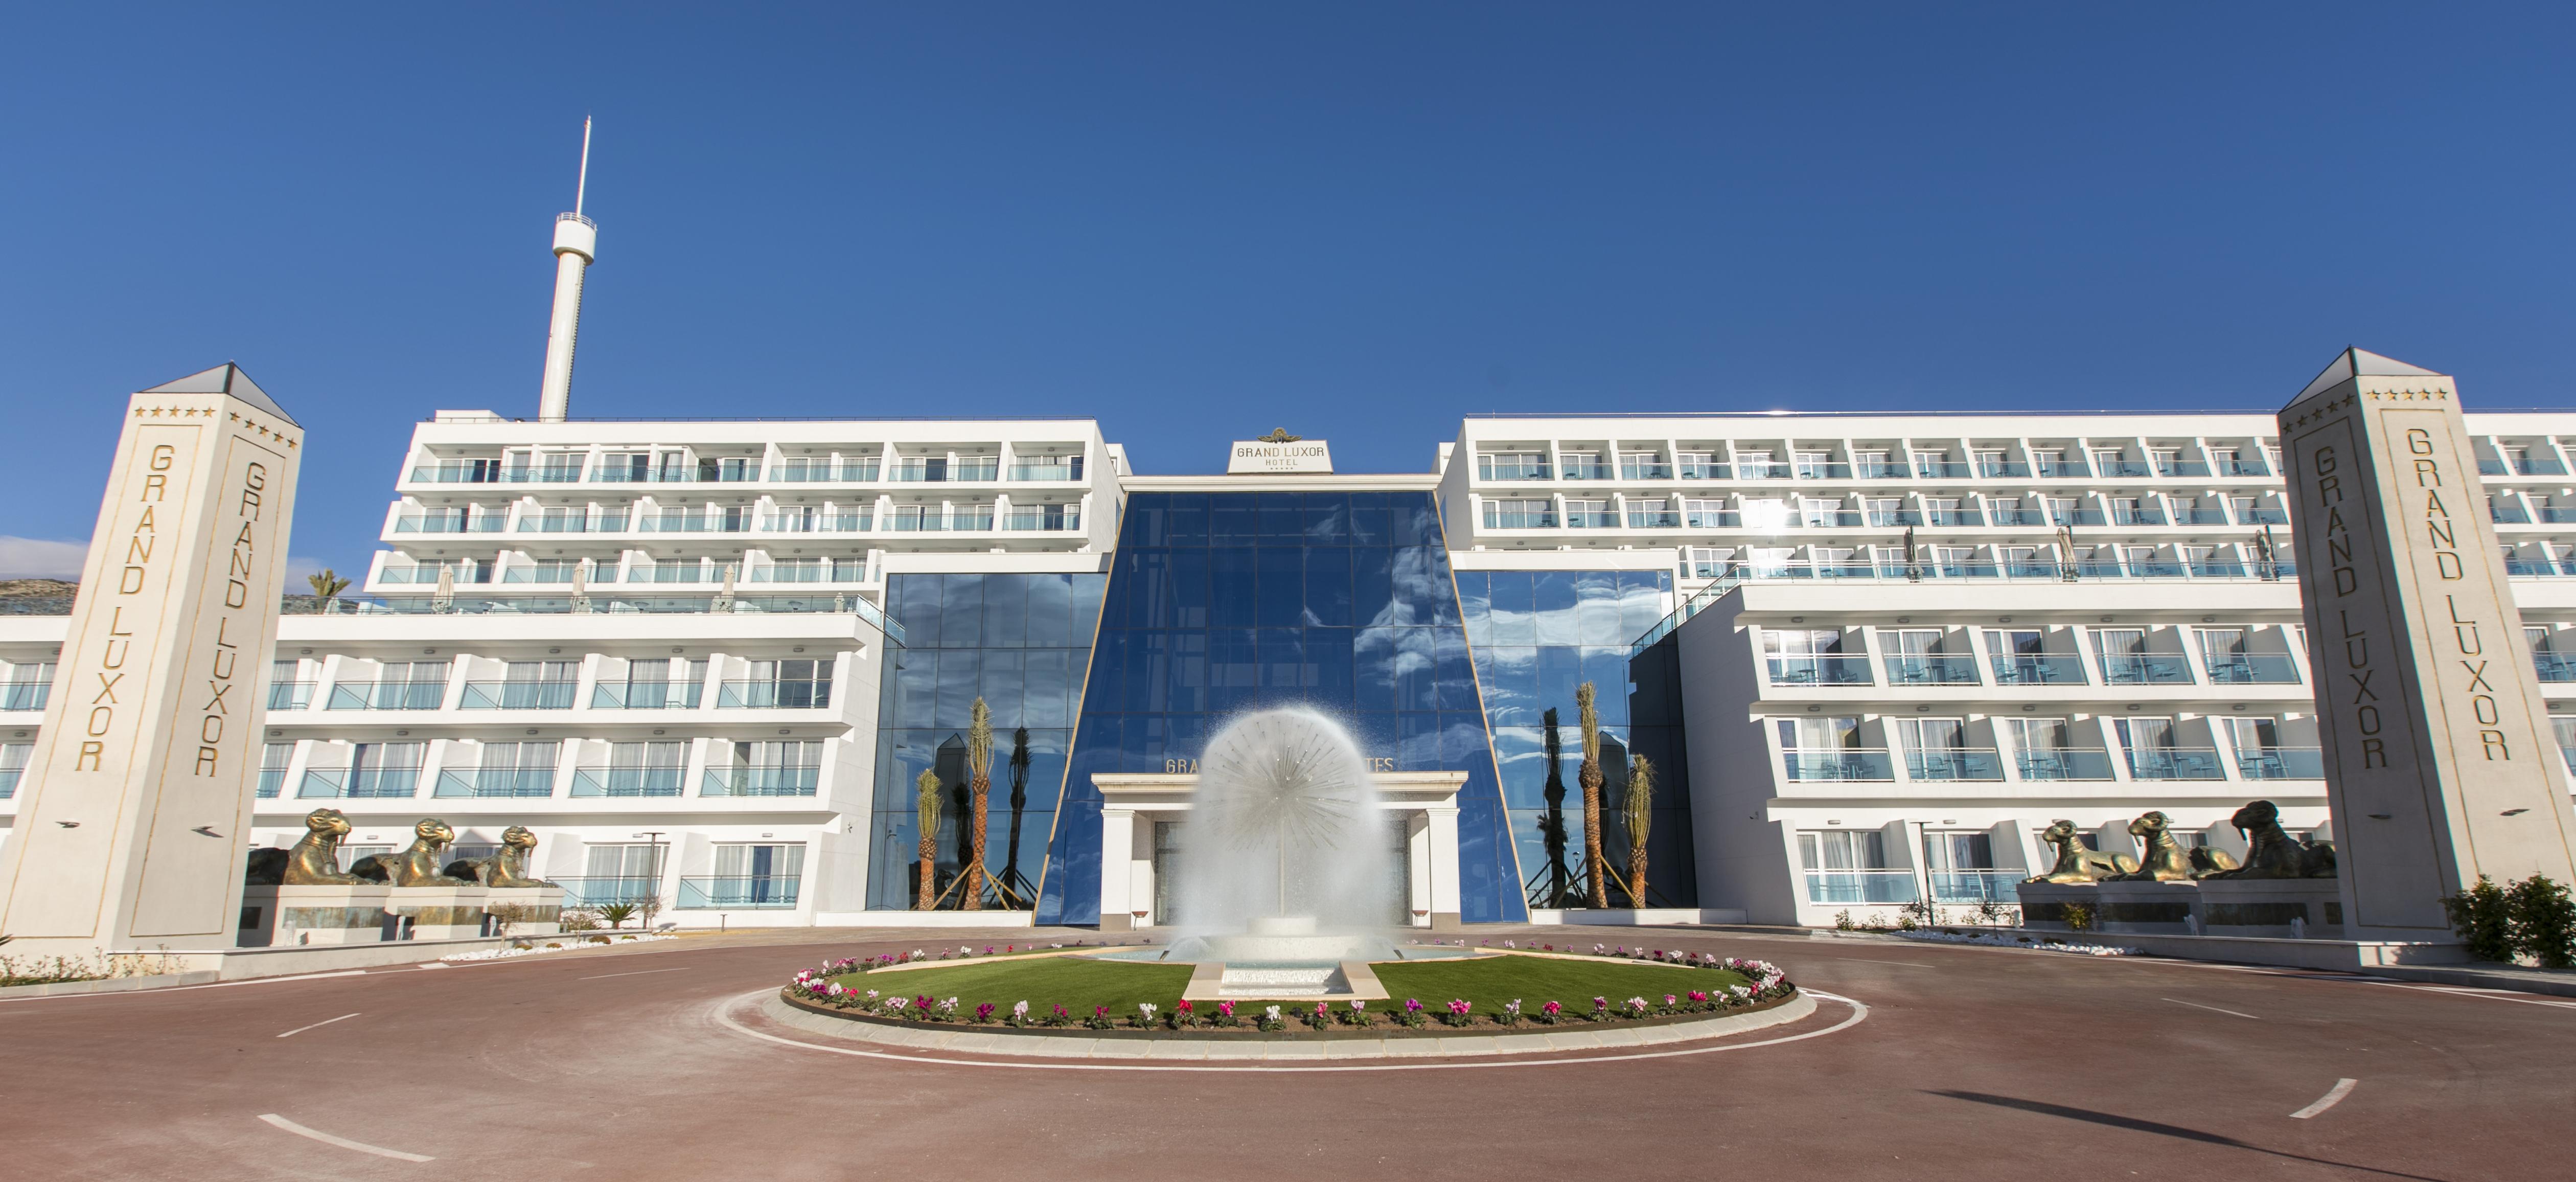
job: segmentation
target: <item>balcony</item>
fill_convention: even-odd
[[[393,524],[393,533],[448,534],[491,533],[502,532],[506,521],[505,516],[493,514],[468,517],[453,515],[403,515],[396,518]]]
[[[1985,524],[1983,514],[1973,509],[1931,509],[1926,511],[1925,518],[1929,525],[1939,527],[1981,527]]]
[[[1731,465],[1725,463],[1685,461],[1678,466],[1679,479],[1688,480],[1724,480],[1732,478]]]
[[[795,876],[728,876],[724,877],[685,877],[679,880],[678,909],[793,909],[797,904],[799,881]]]
[[[23,768],[0,768],[0,800],[12,799],[23,773]],[[275,795],[272,791],[266,795]]]
[[[819,768],[814,766],[760,765],[745,765],[728,768],[708,768],[702,776],[701,797],[810,797],[816,795],[819,782]]]
[[[2535,652],[2534,659],[2538,681],[2545,683],[2576,683],[2576,658],[2548,652]]]
[[[1971,477],[1971,466],[1964,463],[1948,461],[1932,462],[1919,459],[1914,462],[1915,476],[1921,479],[1942,479],[1946,480],[1967,479]]]
[[[2039,782],[2108,781],[2114,778],[2108,752],[2100,749],[2075,748],[2025,750],[2017,755],[2016,764],[2021,780]]]
[[[1558,522],[1554,511],[1535,511],[1501,512],[1488,508],[1484,515],[1484,527],[1490,529],[1516,529],[1555,528]]]
[[[2176,508],[2171,515],[2176,524],[2199,525],[2225,525],[2230,523],[2229,516],[2223,509],[2197,505],[2190,508]]]
[[[788,459],[770,474],[772,480],[784,483],[872,483],[878,480],[880,462],[876,460],[848,461],[835,465],[827,461]]]
[[[296,794],[298,799],[367,799],[410,798],[416,795],[418,768],[374,768],[356,769],[340,768],[336,769],[311,769],[306,772]]]
[[[564,906],[592,908],[615,903],[636,903],[657,897],[660,892],[659,876],[582,876],[574,877],[558,876],[552,880],[565,889]]]
[[[2289,524],[2289,517],[2286,508],[2256,507],[2242,512],[2240,523],[2246,525],[2278,525],[2285,526]]]
[[[1673,479],[1673,466],[1659,461],[1631,461],[1623,459],[1619,464],[1620,478],[1625,481],[1668,480]]]
[[[2045,512],[2039,509],[2016,508],[2012,509],[1989,509],[1988,514],[1992,525],[2000,527],[2007,526],[2047,526],[2049,522]]]
[[[271,683],[267,706],[270,711],[301,710],[308,708],[317,683],[310,681],[280,681]]]
[[[1872,685],[1869,658],[1865,655],[1819,655],[1806,656],[1769,657],[1766,661],[1770,684],[1777,686],[1816,685]]]
[[[2247,577],[2248,571],[2243,563],[2231,557],[2202,557],[2189,560],[2185,565],[2190,577],[2206,579],[2239,579]]]
[[[821,709],[830,706],[832,682],[828,678],[812,680],[747,681],[721,682],[717,705],[719,709],[750,708]]]
[[[2234,477],[2269,477],[2273,473],[2268,465],[2258,460],[2231,459],[2222,461],[2218,465],[2219,474]]]
[[[1631,509],[1626,512],[1627,528],[1642,529],[1679,528],[1682,521],[1681,514],[1670,511]]]
[[[1908,870],[1809,870],[1804,873],[1809,902],[1821,904],[1895,904],[1914,903],[1917,898],[1917,884],[1914,874]]]
[[[629,530],[629,518],[626,513],[603,513],[594,519],[588,516],[539,516],[521,517],[516,526],[516,532],[547,534],[576,533],[621,533]]]
[[[1988,902],[2018,904],[2017,886],[2024,877],[2023,871],[1990,869],[1952,869],[1929,871],[1933,902],[1947,904],[1974,904]]]
[[[1546,481],[1551,479],[1551,466],[1544,462],[1498,462],[1485,457],[1478,457],[1478,477],[1483,480],[1496,481]]]
[[[1013,509],[1003,520],[1003,529],[1010,531],[1033,532],[1054,532],[1077,531],[1081,529],[1081,516],[1078,508],[1065,506],[1048,506],[1040,508]]]
[[[2543,523],[2559,524],[2576,522],[2576,506],[2541,505],[2534,507],[2538,520]]]
[[[287,774],[287,769],[280,767],[265,767],[260,770],[254,796],[259,799],[274,799],[280,796]],[[5,793],[0,793],[0,798],[5,798]]]
[[[1611,511],[1569,510],[1565,514],[1568,529],[1619,529],[1619,516]]]
[[[1861,460],[1847,467],[1846,471],[1855,478],[1865,480],[1898,480],[1913,479],[1911,466],[1902,461],[1885,460]],[[1824,468],[1840,468],[1844,465],[1815,465]],[[1800,465],[1804,476],[1809,465]]]
[[[889,527],[892,532],[952,532],[992,530],[994,517],[988,506],[980,511],[961,510],[947,516],[931,513],[905,514],[899,510],[890,520]]]
[[[1923,514],[1918,511],[1906,509],[1889,510],[1881,509],[1872,509],[1867,511],[1866,519],[1869,526],[1879,528],[1911,526],[1922,526],[1925,522]]]
[[[2210,657],[2205,663],[2211,684],[2297,684],[2300,680],[2297,664],[2286,654],[2249,653]]]
[[[873,515],[868,512],[833,514],[774,514],[762,521],[761,528],[763,532],[782,533],[856,533],[873,531]]]
[[[432,793],[434,798],[546,798],[551,796],[555,772],[550,768],[468,768],[442,771]]]
[[[1081,466],[1077,463],[1022,463],[1008,466],[1007,477],[1012,482],[1071,482],[1082,480]]]
[[[1847,463],[1823,461],[1801,461],[1794,463],[1791,475],[1798,480],[1848,480],[1853,478],[1854,466]],[[1898,465],[1888,465],[1892,469]]]
[[[1687,528],[1696,529],[1732,529],[1740,527],[1740,514],[1734,510],[1693,510],[1685,512],[1684,517]]]
[[[2125,655],[2105,654],[2100,658],[2105,685],[2144,684],[2188,684],[2192,681],[2185,659],[2178,655]]]
[[[2550,560],[2515,557],[2506,557],[2505,562],[2508,575],[2516,577],[2552,577],[2562,573]]]
[[[1894,780],[1892,755],[1886,749],[1837,749],[1833,750],[1787,750],[1782,753],[1784,779],[1794,782],[1884,782]]]
[[[1947,782],[1997,782],[2003,779],[1999,753],[1992,749],[1908,750],[1906,757],[1909,778],[1918,781]]]
[[[2323,780],[2321,748],[2272,747],[2249,751],[2237,751],[2237,761],[2240,774],[2247,780]]]
[[[446,687],[443,682],[359,681],[334,683],[326,708],[330,710],[434,710],[442,707]]]
[[[1981,478],[2026,478],[2032,474],[2029,466],[2018,461],[2006,460],[1981,460],[1976,463],[1976,475]]]
[[[2095,457],[2094,464],[2103,478],[2146,478],[2154,475],[2148,465],[2131,460],[2102,457]]]
[[[2216,748],[2133,748],[2127,753],[2132,779],[2168,781],[2212,781],[2226,779]]]
[[[1974,657],[1967,654],[1931,654],[1888,654],[1883,658],[1889,686],[1956,685],[1980,685]]]
[[[50,694],[50,682],[13,682],[0,686],[0,711],[42,711],[47,704]]]
[[[2489,507],[2491,522],[2498,524],[2532,524],[2531,514],[2522,506],[2508,502],[2490,502]]]
[[[669,514],[641,517],[636,523],[638,533],[745,533],[751,531],[752,519],[747,513],[716,516]]]
[[[2036,477],[2050,479],[2087,478],[2091,476],[2090,466],[2082,460],[2066,459],[2041,459],[2034,462],[2033,472]]]
[[[418,465],[411,469],[409,480],[414,483],[496,483],[502,479],[502,468],[498,459],[441,462]]]
[[[2130,506],[2114,504],[2109,515],[2110,524],[2118,526],[2163,526],[2168,524],[2167,516],[2162,508],[2148,505]]]
[[[571,708],[576,700],[577,681],[468,681],[464,683],[459,709],[527,709],[558,710]]]
[[[2066,654],[2016,654],[1997,654],[1989,660],[1997,685],[2085,685],[2086,681],[2080,657]]]
[[[2159,461],[2154,466],[2157,475],[2161,478],[2204,478],[2212,475],[2212,470],[2209,465],[2198,461],[2188,460]]]
[[[569,796],[576,798],[621,798],[676,797],[682,795],[684,769],[676,766],[655,767],[595,766],[576,768]]]

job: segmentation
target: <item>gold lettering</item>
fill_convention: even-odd
[[[2503,734],[2500,730],[2484,729],[2479,733],[2486,759],[2490,761],[2508,761],[2512,759]]]
[[[144,483],[142,500],[159,501],[166,495],[166,476],[157,473],[147,475]]]
[[[2382,740],[2375,738],[2366,738],[2362,742],[2363,765],[2364,769],[2375,766],[2384,768],[2388,766]]]
[[[2420,428],[2409,428],[2404,435],[2410,452],[2415,455],[2424,456],[2434,454],[2428,432]]]
[[[98,771],[103,747],[99,741],[91,740],[82,743],[75,761],[74,771]]]
[[[211,776],[216,774],[218,763],[218,750],[211,746],[200,746],[198,752],[193,774],[200,776]]]

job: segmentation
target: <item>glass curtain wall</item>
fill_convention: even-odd
[[[1527,916],[1460,609],[1433,498],[1426,492],[1139,493],[1130,498],[1111,575],[1036,922],[1096,923],[1101,868],[1099,798],[1088,777],[1101,772],[1167,772],[1191,766],[1229,715],[1245,709],[1305,703],[1344,717],[1369,757],[1391,760],[1396,770],[1447,769],[1469,773],[1458,797],[1462,919],[1471,922],[1520,921]]]
[[[1033,907],[1064,781],[1065,765],[1107,576],[1098,574],[951,574],[891,574],[887,592],[888,614],[906,630],[906,647],[896,648],[881,696],[868,903],[874,909],[912,908],[919,880],[918,776],[926,769],[938,774],[942,802],[934,872],[937,891],[956,882],[971,838],[965,753],[972,701],[981,695],[992,712],[994,751],[987,805],[987,909]],[[957,907],[953,892],[939,906]]]
[[[1460,572],[1457,577],[1467,637],[1483,694],[1527,903],[1537,907],[1582,906],[1585,877],[1580,727],[1574,689],[1585,680],[1594,683],[1602,731],[1604,850],[1610,880],[1623,882],[1630,864],[1625,810],[1630,756],[1645,755],[1657,771],[1647,849],[1646,903],[1652,906],[1694,906],[1696,878],[1691,851],[1686,760],[1680,724],[1677,640],[1668,637],[1630,659],[1629,644],[1663,619],[1671,591],[1670,576],[1662,572]],[[1611,886],[1611,906],[1630,906],[1625,890]]]

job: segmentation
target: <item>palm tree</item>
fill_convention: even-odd
[[[1027,781],[1031,766],[1028,728],[1019,726],[1014,733],[1014,748],[1009,763],[1011,775],[1011,821],[1005,867],[998,884],[1007,902],[1035,895],[1020,874],[1017,864],[1024,811],[1027,800]]]
[[[1543,793],[1547,808],[1541,823],[1548,863],[1549,885],[1544,905],[1549,908],[1563,908],[1570,885],[1571,873],[1566,861],[1567,836],[1563,806],[1566,791],[1561,772],[1562,748],[1558,709],[1551,707],[1543,712],[1544,740],[1547,763],[1547,775]]]
[[[308,577],[308,582],[312,588],[317,601],[329,601],[351,585],[350,580],[336,576],[334,570],[327,568]]]
[[[981,910],[985,878],[985,848],[987,836],[988,795],[993,752],[993,741],[989,706],[979,695],[972,703],[967,748],[969,806],[971,829],[962,910]]]
[[[1644,896],[1648,862],[1647,846],[1654,790],[1654,767],[1645,755],[1632,755],[1630,764],[1626,798],[1624,804],[1626,834],[1629,845],[1629,877],[1627,885],[1633,907],[1642,909],[1647,905]]]
[[[1600,762],[1600,737],[1595,684],[1588,681],[1578,685],[1576,692],[1582,753],[1578,776],[1584,802],[1587,905],[1594,908],[1607,908],[1603,844],[1601,838],[1603,773]]]
[[[930,769],[924,769],[917,778],[919,842],[918,846],[919,882],[915,910],[931,910],[937,899],[935,880],[935,867],[937,855],[937,833],[943,809],[938,775]]]

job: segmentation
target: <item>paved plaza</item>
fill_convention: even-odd
[[[2567,1116],[2576,1109],[2576,1001],[2317,973],[1757,932],[1550,928],[1477,931],[1477,938],[1633,943],[1774,960],[1820,1002],[1812,1017],[1727,1040],[1595,1051],[1569,1057],[1294,1065],[1002,1062],[835,1039],[764,1019],[757,1003],[797,969],[827,957],[991,940],[991,934],[779,930],[431,968],[0,1003],[0,1132],[16,1178],[295,1178],[608,1177],[621,1179],[1462,1177],[2060,1178],[2209,1172],[2260,1178],[2540,1179],[2569,1177]]]

